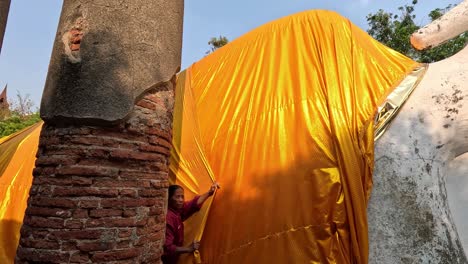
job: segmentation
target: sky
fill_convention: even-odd
[[[366,15],[373,13],[380,9],[398,14],[397,7],[411,3],[411,0],[329,0],[325,1],[311,0],[237,0],[233,1],[205,0],[185,1],[184,26],[182,60],[182,69],[201,59],[209,48],[207,43],[211,37],[222,35],[232,40],[269,21],[301,11],[313,9],[325,9],[337,11],[363,29],[367,29]],[[8,100],[15,99],[17,93],[29,96],[37,107],[40,103],[44,85],[61,8],[62,0],[12,0],[5,37],[0,57],[0,90],[8,83]],[[415,9],[417,16],[416,21],[422,25],[428,21],[427,15],[432,9],[445,7],[449,4],[458,4],[462,0],[420,0]]]

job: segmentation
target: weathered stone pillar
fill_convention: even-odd
[[[1,51],[6,27],[8,16],[11,0],[0,0],[0,53]]]
[[[170,151],[174,77],[180,66],[183,5],[183,0],[167,1],[163,0],[103,1],[65,0],[55,43],[41,107],[41,116],[46,121],[41,135],[36,168],[16,259],[17,263],[43,262],[54,263],[159,263],[164,239],[166,191],[168,183],[168,156]]]

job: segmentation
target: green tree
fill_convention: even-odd
[[[380,42],[391,48],[400,52],[418,61],[427,63],[441,60],[454,54],[463,48],[467,40],[467,34],[463,34],[456,38],[451,40],[444,44],[432,49],[423,51],[418,51],[413,48],[410,43],[410,35],[421,27],[414,22],[416,17],[414,13],[417,0],[413,0],[411,4],[398,7],[400,14],[394,14],[381,9],[375,13],[371,13],[366,17],[369,27],[367,31],[370,35]],[[431,11],[427,16],[433,21],[440,17],[446,12],[452,8],[452,4],[444,8],[438,8]]]
[[[33,109],[34,105],[34,102],[30,99],[29,94],[24,95],[24,97],[18,90],[17,92],[16,101],[14,101],[11,105],[11,111],[22,117],[30,115],[37,111],[38,110],[34,111]]]
[[[230,41],[224,36],[219,35],[221,36],[217,37],[212,37],[209,42],[208,40],[208,45],[210,46],[210,50],[205,53],[208,54],[227,44]]]
[[[18,92],[17,95],[17,101],[14,101],[10,106],[9,113],[9,117],[5,119],[0,121],[0,138],[14,133],[22,129],[32,125],[40,121],[41,119],[37,110],[35,111],[33,110],[34,104],[27,94],[25,97]]]
[[[440,46],[428,50],[420,51],[420,62],[432,62],[441,60],[451,56],[452,55],[463,49],[468,40],[468,36],[465,32],[458,37],[448,41]],[[446,8],[442,9],[437,8],[433,10],[428,14],[432,21],[433,21],[441,17],[442,15],[453,7],[452,5],[448,5]]]
[[[40,121],[41,119],[38,112],[25,116],[20,116],[16,114],[12,114],[9,118],[2,121],[0,121],[0,138],[4,137],[14,133],[34,124]]]

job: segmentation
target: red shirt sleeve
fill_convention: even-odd
[[[182,221],[184,221],[192,215],[198,211],[199,211],[202,205],[203,204],[198,205],[197,203],[200,196],[196,196],[195,198],[189,201],[184,203],[181,214]]]
[[[175,236],[175,231],[176,231],[172,223],[167,223],[166,226],[166,235],[164,247],[164,254],[169,256],[177,254],[176,253],[176,245],[174,244]]]

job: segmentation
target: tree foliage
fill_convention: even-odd
[[[34,104],[34,103],[30,98],[28,93],[24,97],[21,93],[17,92],[17,97],[15,102],[14,100],[11,106],[11,111],[14,112],[20,116],[27,116],[32,114],[36,111],[33,110]]]
[[[21,116],[16,113],[12,114],[9,118],[2,121],[0,121],[0,138],[12,134],[36,123],[40,121],[41,119],[38,112],[36,112],[36,113],[25,116]]]
[[[38,111],[33,110],[34,105],[33,101],[29,97],[29,95],[23,96],[18,91],[17,96],[17,100],[12,102],[9,109],[7,115],[9,116],[0,121],[0,138],[12,134],[36,123],[41,120]]]
[[[379,9],[376,13],[370,14],[366,17],[369,27],[367,31],[370,35],[380,42],[391,48],[400,52],[418,61],[427,63],[441,60],[454,54],[464,47],[468,37],[467,34],[463,34],[458,37],[447,42],[433,49],[422,51],[418,51],[413,48],[410,43],[410,35],[422,26],[416,24],[414,11],[418,1],[413,0],[411,4],[398,7],[400,14],[395,14]],[[428,15],[431,21],[435,21],[454,6],[448,5],[445,9],[437,8],[431,11]]]
[[[225,36],[221,36],[221,35],[218,37],[212,37],[208,42],[209,47],[210,45],[210,50],[206,52],[208,54],[212,52],[213,52],[219,48],[220,48],[230,42],[229,41]]]

